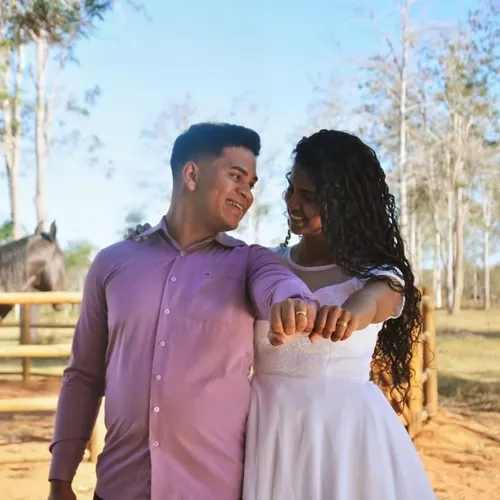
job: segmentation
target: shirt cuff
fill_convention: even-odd
[[[281,302],[287,299],[292,299],[301,300],[307,303],[313,303],[313,295],[304,283],[297,279],[288,279],[281,282],[278,286],[274,293],[272,302],[273,304]]]
[[[54,443],[50,449],[52,456],[49,474],[49,480],[58,480],[72,482],[78,468],[78,467],[82,460],[85,452],[86,442],[79,440],[65,440]]]

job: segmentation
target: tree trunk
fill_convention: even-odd
[[[35,122],[35,142],[37,175],[35,204],[37,219],[37,224],[43,229],[46,223],[45,204],[45,174],[47,154],[46,149],[46,135],[47,135],[45,114],[46,110],[46,75],[48,48],[47,43],[42,34],[36,38],[36,54],[37,58],[36,71],[36,99]]]
[[[12,146],[10,154],[11,162],[9,180],[9,192],[11,203],[11,218],[13,225],[13,239],[16,240],[22,237],[21,224],[18,208],[18,183],[21,147],[22,124],[20,95],[22,86],[24,67],[24,46],[20,44],[16,50],[16,61],[17,59],[14,88],[14,94],[12,98],[12,115],[13,119],[12,128]]]
[[[474,308],[477,308],[478,302],[479,291],[478,284],[478,273],[477,266],[478,265],[474,264],[473,269],[473,283],[472,298],[474,306]]]
[[[398,164],[400,215],[400,224],[401,234],[406,245],[409,245],[408,210],[407,171],[407,150],[406,146],[407,130],[406,111],[407,103],[407,73],[408,59],[409,37],[409,1],[405,0],[402,6],[401,16],[402,30],[402,48],[400,74],[400,95],[399,118],[399,143]]]
[[[416,285],[420,284],[422,279],[423,260],[422,235],[422,231],[421,224],[416,224],[415,239],[415,252],[416,272],[417,280]]]
[[[465,209],[463,198],[463,187],[457,187],[455,195],[455,231],[456,247],[454,267],[453,271],[454,277],[453,303],[452,312],[454,314],[460,312],[461,308],[461,300],[463,295],[464,283],[464,239]]]
[[[453,309],[454,287],[453,270],[454,272],[454,242],[453,219],[453,192],[450,190],[447,197],[447,211],[448,215],[447,226],[447,240],[446,242],[447,246],[446,259],[447,257],[446,266],[446,285],[447,307],[448,313],[452,315]]]
[[[434,255],[433,272],[433,286],[435,294],[435,305],[436,309],[442,308],[442,282],[441,259],[441,235],[439,231],[435,229]]]
[[[488,198],[483,205],[483,211],[485,227],[484,233],[483,250],[483,261],[484,283],[484,291],[483,306],[484,310],[489,310],[491,307],[490,276],[489,255],[489,241],[491,221],[491,210],[490,201]]]

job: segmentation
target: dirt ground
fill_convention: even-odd
[[[500,500],[500,413],[475,411],[451,407],[441,409],[437,416],[423,427],[415,442],[430,476],[438,498],[442,500]],[[48,491],[47,477],[49,461],[48,447],[52,430],[53,414],[0,414],[0,479],[2,500],[46,500]],[[29,387],[24,387],[18,381],[0,382],[0,398],[11,397],[47,396],[58,393],[58,380],[32,382]],[[94,465],[84,461],[80,466],[74,485],[78,500],[92,499],[95,481]]]

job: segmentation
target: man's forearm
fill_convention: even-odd
[[[100,404],[99,390],[89,386],[77,376],[66,381],[61,388],[56,415],[54,437],[50,449],[52,456],[49,475],[49,480],[72,481],[78,467],[82,460],[96,420]]]

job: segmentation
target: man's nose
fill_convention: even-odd
[[[243,185],[238,188],[238,193],[245,198],[249,205],[253,202],[253,193],[252,193],[250,185]]]

